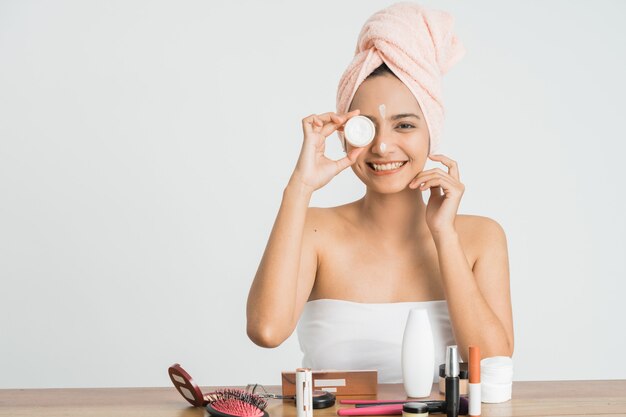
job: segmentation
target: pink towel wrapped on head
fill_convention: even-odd
[[[372,72],[384,62],[414,95],[424,115],[430,133],[430,152],[435,153],[438,147],[442,131],[444,116],[442,98],[441,77],[464,56],[465,49],[453,32],[454,18],[446,12],[427,9],[414,3],[396,3],[374,14],[366,21],[360,33],[354,58],[340,80],[337,96],[337,113],[347,112],[358,87]]]

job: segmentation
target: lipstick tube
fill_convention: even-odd
[[[445,381],[446,393],[445,391],[446,413],[447,417],[457,417],[459,412],[460,395],[459,386],[459,375],[460,371],[458,359],[457,345],[452,346],[448,346],[446,352],[445,373],[446,377]]]
[[[296,399],[297,417],[313,417],[312,382],[312,373],[310,368],[298,368],[295,373],[296,379]]]
[[[481,361],[480,350],[478,346],[469,346],[469,385],[468,383],[469,391],[469,408],[468,413],[470,417],[477,417],[481,415],[481,378],[480,371]]]

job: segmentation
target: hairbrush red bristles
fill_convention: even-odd
[[[210,402],[206,407],[210,414],[216,417],[262,417],[267,414],[264,411],[267,404],[266,400],[255,394],[252,394],[240,389],[222,389],[211,393],[205,394],[205,398]]]

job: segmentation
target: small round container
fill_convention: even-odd
[[[510,357],[500,356],[486,358],[481,360],[481,378],[483,382],[494,384],[508,384],[512,382],[513,376],[513,362]]]
[[[375,125],[370,119],[364,116],[356,116],[349,119],[344,126],[343,133],[346,141],[355,147],[363,147],[371,143],[375,135]]]
[[[511,400],[512,396],[512,383],[504,384],[493,384],[482,382],[481,385],[481,401],[484,403],[502,403]]]
[[[403,414],[402,412],[403,417],[425,417],[429,415],[428,406],[426,403],[416,402],[408,402],[403,404]]]
[[[313,409],[322,409],[330,407],[335,405],[335,395],[329,392],[323,391],[319,391],[315,390],[317,391],[313,391],[312,399]]]
[[[459,377],[459,387],[460,395],[468,395],[468,379],[469,375],[468,370],[468,363],[459,363],[460,370]],[[445,395],[445,364],[441,364],[439,367],[439,393]]]
[[[512,395],[513,363],[512,358],[504,356],[488,357],[481,360],[481,400],[485,403],[500,403],[505,402],[511,399]]]

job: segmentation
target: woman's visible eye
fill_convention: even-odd
[[[415,128],[415,126],[409,123],[402,123],[397,126],[398,127],[402,129],[406,129]]]

